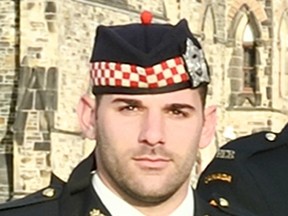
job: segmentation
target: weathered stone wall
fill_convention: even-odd
[[[14,138],[14,182],[13,182],[15,197],[35,191],[41,185],[47,184],[51,169],[50,153],[51,149],[51,133],[54,127],[54,116],[58,106],[58,79],[57,56],[57,35],[54,34],[53,27],[53,4],[51,7],[51,2],[35,1],[19,1],[20,24],[19,31],[21,32],[20,37],[19,76],[18,95],[16,111],[16,119],[13,124]]]
[[[186,18],[192,30],[203,45],[211,69],[212,83],[209,90],[208,104],[218,104],[218,122],[216,136],[211,146],[199,154],[199,164],[193,172],[195,181],[200,172],[212,158],[217,148],[230,139],[265,129],[280,130],[287,120],[288,101],[279,94],[280,83],[279,50],[279,40],[285,40],[277,36],[282,15],[288,8],[287,1],[250,0],[210,0],[206,1],[170,0],[114,0],[110,1],[98,0],[23,0],[19,1],[1,0],[0,5],[0,116],[0,133],[1,137],[0,150],[0,199],[4,200],[8,198],[11,184],[16,198],[29,193],[47,185],[52,170],[65,181],[74,166],[93,149],[95,142],[82,139],[75,110],[80,96],[87,91],[89,76],[89,60],[96,27],[101,24],[112,25],[134,22],[139,22],[139,13],[143,10],[151,10],[155,15],[154,22],[169,22],[175,24],[182,18]],[[257,70],[258,84],[256,94],[242,95],[242,65],[243,51],[241,47],[241,38],[246,14],[253,14],[257,36],[257,49],[258,55]],[[12,160],[12,141],[14,146]],[[13,172],[14,181],[10,178]]]
[[[214,10],[214,20],[216,28],[215,41],[217,43],[204,49],[213,49],[218,44],[215,55],[213,55],[209,58],[210,62],[217,62],[213,67],[212,88],[216,87],[212,99],[217,101],[220,106],[219,113],[219,121],[217,131],[217,142],[221,145],[227,141],[227,130],[231,130],[231,137],[235,137],[249,134],[256,131],[265,129],[279,131],[281,127],[285,124],[287,118],[287,114],[280,104],[275,101],[279,101],[279,96],[272,97],[271,94],[277,94],[279,87],[277,84],[277,72],[274,68],[273,60],[275,45],[272,41],[275,41],[273,32],[275,27],[273,21],[280,7],[287,8],[287,1],[280,6],[280,1],[272,7],[271,1],[256,1],[252,0],[248,1],[245,0],[229,1],[223,1],[216,3],[211,3]],[[246,94],[242,92],[242,82],[243,77],[242,66],[242,61],[243,51],[241,43],[243,32],[241,29],[246,23],[241,19],[246,14],[252,14],[256,24],[255,26],[258,57],[257,62],[257,78],[258,84],[255,94]],[[226,11],[219,14],[220,8]],[[220,71],[214,70],[218,67]],[[217,91],[217,86],[221,89]],[[224,59],[221,62],[220,58]]]
[[[272,91],[270,96],[273,97],[273,107],[274,107],[288,114],[288,94],[284,95],[281,89],[285,88],[287,89],[288,80],[287,79],[283,81],[283,75],[285,72],[287,77],[287,43],[288,45],[287,38],[287,34],[285,34],[287,31],[288,16],[287,18],[288,3],[287,1],[283,1],[277,0],[279,1],[271,1],[271,6],[273,3],[273,14],[275,15],[271,21],[271,25],[274,25],[273,32],[274,37],[273,44],[273,51],[271,57],[273,62],[272,66],[273,72],[273,77],[271,80],[271,87]],[[286,32],[281,29],[282,25],[286,28]],[[280,54],[286,52],[286,55]],[[286,43],[286,47],[282,45]]]
[[[12,190],[12,177],[13,173],[12,168],[13,164],[12,147],[13,131],[12,133],[11,126],[15,120],[16,91],[18,72],[18,61],[19,43],[18,32],[19,9],[14,1],[6,0],[2,0],[0,3],[0,141],[0,203],[10,198],[10,194]]]

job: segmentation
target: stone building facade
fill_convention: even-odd
[[[73,167],[91,151],[95,144],[82,138],[75,113],[79,97],[88,90],[89,70],[89,59],[96,27],[101,24],[112,25],[134,22],[139,22],[139,13],[145,9],[154,12],[154,22],[169,22],[175,24],[182,18],[186,18],[189,22],[192,30],[202,43],[211,69],[212,77],[212,84],[209,90],[208,104],[216,104],[218,108],[218,123],[214,141],[209,148],[199,153],[199,164],[193,172],[197,175],[211,159],[217,148],[229,140],[241,136],[263,130],[279,131],[287,122],[288,104],[288,65],[286,61],[288,54],[288,0],[147,0],[60,0],[0,0],[0,7],[0,202],[28,194],[48,184],[51,170],[65,180]]]

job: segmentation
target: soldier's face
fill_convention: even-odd
[[[108,187],[127,201],[134,204],[145,203],[160,203],[170,198],[181,194],[186,193],[190,180],[189,176],[196,157],[198,147],[204,147],[210,140],[210,135],[204,134],[205,126],[210,124],[210,120],[215,113],[210,111],[204,112],[199,93],[197,90],[187,89],[170,93],[150,95],[105,95],[102,97],[96,113],[96,132],[97,146],[96,155],[98,171],[101,178]]]

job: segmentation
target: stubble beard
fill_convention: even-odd
[[[174,195],[179,189],[182,185],[189,181],[193,162],[191,158],[194,156],[190,154],[190,158],[189,162],[188,159],[184,162],[176,167],[173,175],[167,177],[166,181],[161,188],[151,189],[147,189],[147,186],[143,185],[139,178],[135,177],[133,170],[129,170],[129,164],[125,165],[125,161],[123,162],[117,153],[115,149],[104,132],[101,128],[102,127],[98,127],[97,136],[98,136],[97,143],[98,159],[102,166],[102,170],[106,173],[106,177],[108,178],[108,183],[122,198],[128,202],[133,205],[144,206],[153,206],[158,205],[164,202]],[[147,150],[142,150],[131,154],[140,154]],[[161,154],[163,154],[164,150],[163,149]],[[171,153],[164,153],[169,154]]]

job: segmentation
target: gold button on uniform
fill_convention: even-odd
[[[216,206],[214,207],[218,206],[217,202],[213,199],[214,200],[210,200],[209,204],[212,206]]]
[[[219,204],[223,207],[228,207],[229,206],[229,202],[224,198],[220,198],[219,200]]]
[[[93,209],[89,212],[89,216],[105,216],[104,213],[103,215],[99,209]]]
[[[55,195],[55,189],[51,188],[47,188],[43,190],[42,193],[43,196],[51,198],[52,197]]]
[[[268,132],[270,133],[266,133],[265,136],[268,141],[274,141],[276,138],[276,134],[272,133]]]

